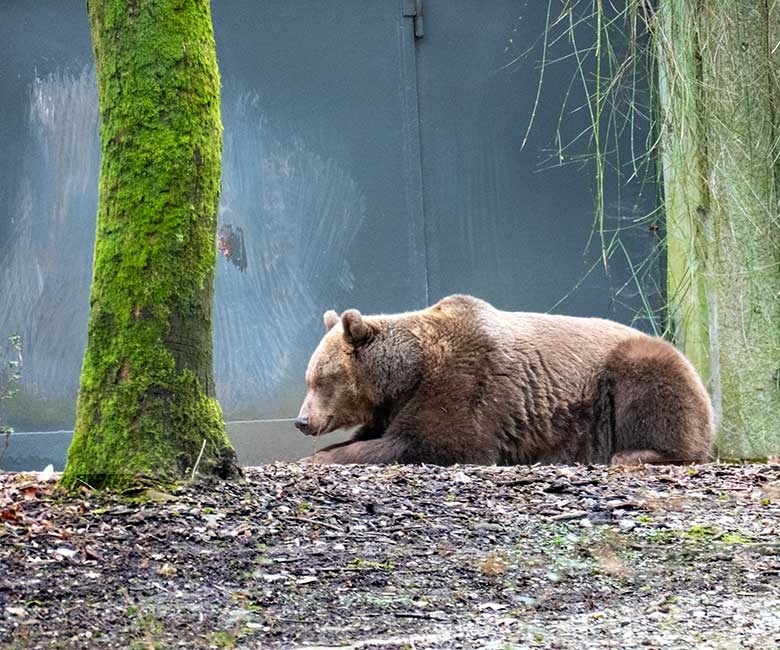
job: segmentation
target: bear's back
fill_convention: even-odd
[[[499,310],[483,300],[465,295],[454,295],[443,299],[429,309],[447,321],[455,321],[457,332],[474,332],[482,347],[495,348],[497,353],[513,356],[541,355],[553,366],[562,365],[565,372],[574,360],[581,367],[593,368],[601,364],[618,344],[630,338],[652,338],[638,330],[607,319],[545,314],[532,312],[514,312]]]

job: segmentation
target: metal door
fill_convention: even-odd
[[[592,10],[591,3],[552,3],[551,22],[564,25],[546,36],[549,43],[541,72],[547,3],[510,0],[424,0],[425,34],[416,44],[422,149],[422,164],[429,275],[429,293],[432,300],[456,291],[477,294],[506,309],[611,317],[652,331],[659,321],[660,283],[659,241],[654,219],[640,218],[652,214],[656,201],[654,185],[641,175],[627,181],[633,170],[609,176],[604,192],[604,221],[601,229],[594,221],[596,172],[586,92],[581,81],[595,79],[596,63],[592,52],[595,19],[583,20]],[[642,158],[649,125],[638,115],[617,135],[609,135],[608,166]],[[633,79],[634,102],[647,103],[647,85],[643,79]],[[566,38],[566,11],[574,11],[576,42]],[[611,259],[603,265],[601,230],[606,231],[605,242]],[[583,50],[581,69],[573,53],[577,46]],[[617,57],[627,42],[614,42]],[[614,117],[605,110],[604,121]]]

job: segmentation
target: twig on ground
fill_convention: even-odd
[[[200,451],[195,464],[192,470],[191,482],[195,480],[196,471],[201,461],[202,457],[205,447],[206,443],[206,439],[204,437]]]

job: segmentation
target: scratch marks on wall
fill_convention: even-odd
[[[222,198],[220,208],[220,223],[242,231],[247,260],[243,271],[221,257],[217,273],[215,323],[215,370],[219,397],[228,418],[256,417],[259,411],[270,417],[290,414],[285,398],[297,403],[296,385],[301,384],[305,361],[319,333],[319,319],[325,302],[352,288],[353,277],[347,256],[351,243],[366,217],[366,199],[353,179],[333,160],[313,151],[301,138],[295,136],[295,126],[267,118],[260,96],[227,87],[223,94],[223,120],[225,124]]]
[[[63,402],[58,413],[73,411],[86,335],[100,155],[98,136],[99,118],[95,75],[92,66],[77,72],[65,71],[34,77],[28,88],[28,134],[24,140],[14,179],[8,179],[10,191],[2,195],[8,198],[0,208],[12,222],[9,239],[0,243],[0,337],[15,331],[21,335],[25,351],[25,365],[22,382],[22,391],[48,403]]]
[[[241,260],[219,256],[215,313],[215,376],[227,418],[289,415],[287,404],[299,400],[297,378],[319,333],[319,313],[341,293],[352,288],[353,276],[346,254],[366,215],[366,200],[357,184],[335,161],[313,151],[295,132],[295,125],[269,120],[258,95],[229,89],[223,93],[224,150],[222,199],[219,211],[224,245],[242,242]],[[26,355],[23,382],[25,420],[12,423],[22,430],[71,427],[86,336],[100,164],[99,115],[94,69],[87,67],[78,72],[62,71],[32,79],[26,99],[28,132],[19,136],[21,155],[13,178],[3,180],[8,189],[0,193],[0,214],[10,222],[9,236],[0,243],[0,337],[15,331],[22,336]]]

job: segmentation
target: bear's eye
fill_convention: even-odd
[[[317,375],[314,381],[314,385],[319,386],[330,386],[337,382],[339,378],[338,372],[329,371],[331,372],[323,372]]]
[[[334,391],[333,386],[323,381],[319,380],[312,383],[310,388],[318,397],[320,399],[328,400],[333,395]]]
[[[324,394],[328,393],[332,391],[332,386],[334,378],[320,376],[312,381],[311,385],[312,389]]]
[[[322,386],[317,390],[324,399],[329,399],[333,395],[334,391],[332,386],[326,385],[328,386]]]

